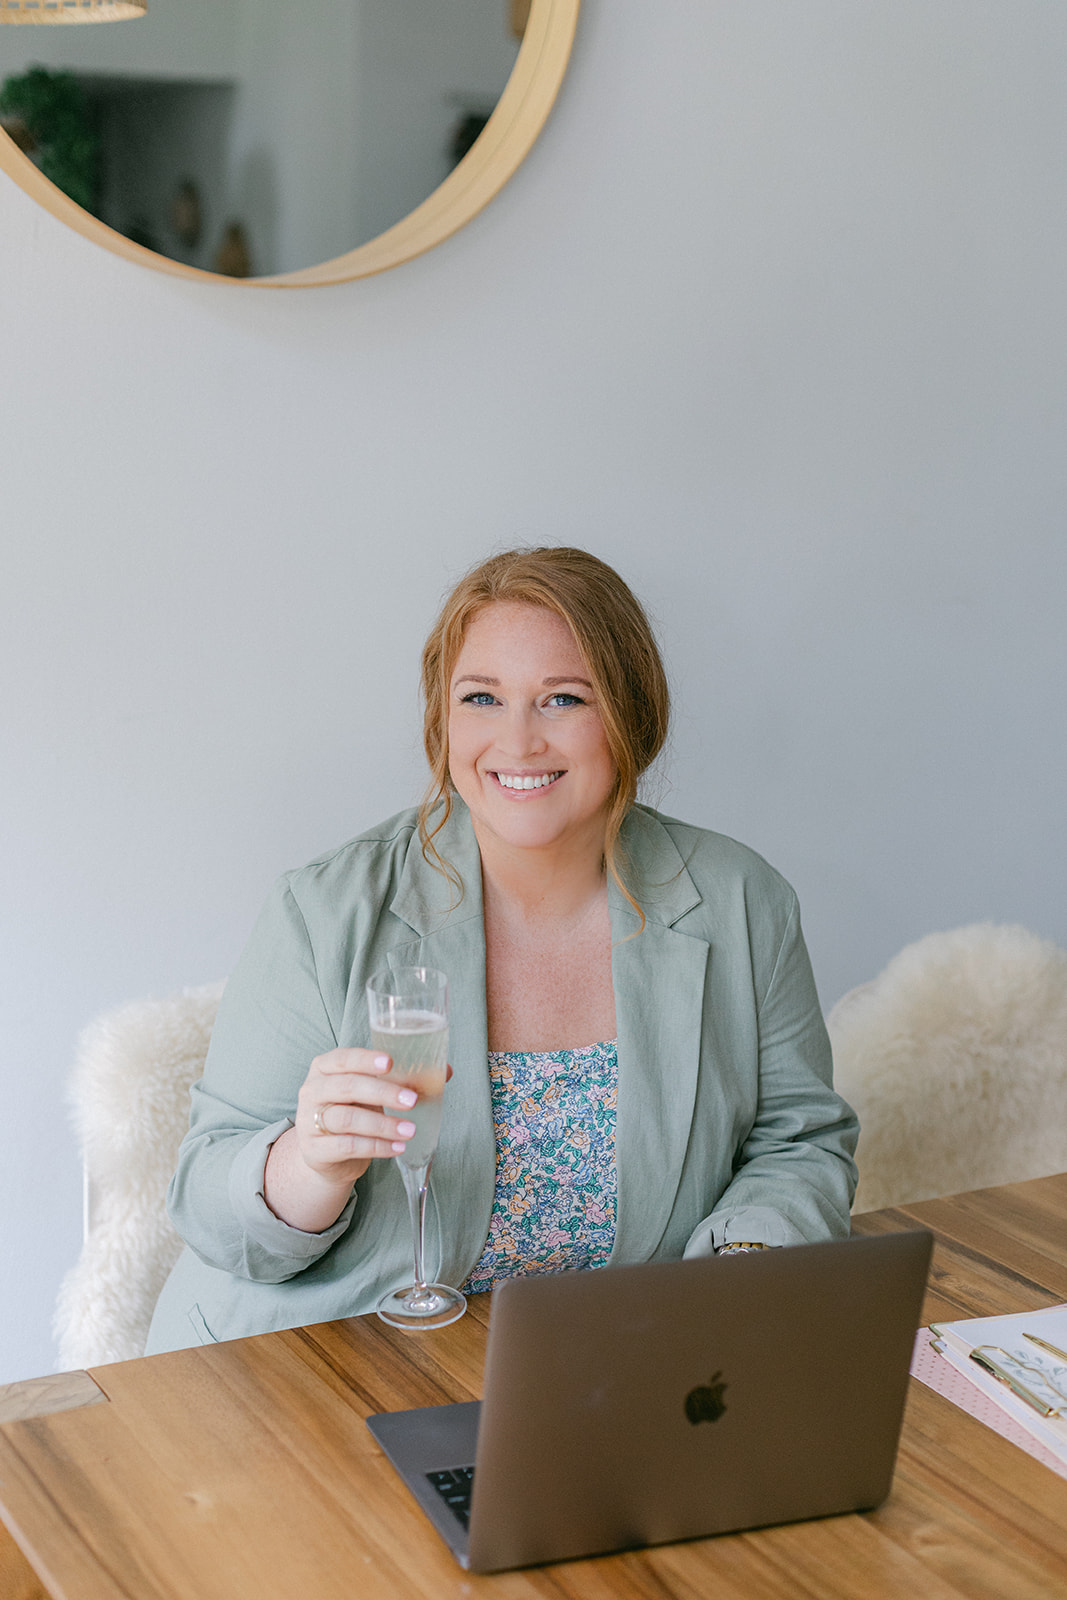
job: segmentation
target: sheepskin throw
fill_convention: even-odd
[[[81,1035],[69,1091],[86,1173],[86,1230],[82,1255],[61,1284],[55,1322],[60,1371],[142,1356],[155,1301],[182,1245],[165,1213],[165,1193],[188,1122],[190,1086],[201,1074],[223,986],[218,982],[164,999],[133,1002],[96,1020]]]
[[[827,1018],[833,1048],[836,1086],[857,1111],[860,1122],[858,1211],[1067,1171],[1067,952],[1019,926],[978,924],[928,936],[900,951],[876,980],[848,993]]]

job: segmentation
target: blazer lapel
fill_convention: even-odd
[[[613,883],[609,885],[613,946],[613,977],[616,1001],[619,1087],[616,1130],[617,1216],[612,1262],[642,1261],[653,1255],[667,1225],[679,1183],[690,1133],[700,1066],[704,992],[709,945],[670,926],[701,900],[669,833],[647,813],[636,809],[629,815],[621,838],[630,867],[630,879],[647,918],[645,927]]]

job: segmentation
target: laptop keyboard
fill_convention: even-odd
[[[474,1470],[472,1466],[430,1472],[425,1475],[465,1529],[469,1529],[469,1519]]]

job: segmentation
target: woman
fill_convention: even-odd
[[[403,1116],[413,1096],[384,1077],[390,1058],[368,1051],[365,981],[388,964],[436,966],[450,976],[452,1074],[428,1207],[428,1264],[440,1280],[476,1291],[509,1274],[784,1245],[847,1234],[857,1120],[830,1088],[831,1059],[792,891],[762,859],[735,842],[635,805],[636,784],[666,739],[668,699],[663,667],[644,613],[616,572],[580,549],[542,549],[497,555],[471,572],[450,595],[424,649],[425,742],[433,779],[425,803],[280,880],[226,989],[170,1194],[170,1213],[187,1246],[160,1297],[148,1344],[150,1352],[364,1312],[411,1275],[410,1221],[395,1156],[415,1129]]]

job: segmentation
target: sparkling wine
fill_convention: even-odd
[[[405,1152],[396,1158],[402,1165],[412,1168],[424,1167],[436,1151],[440,1128],[448,1049],[448,1020],[435,1012],[411,1010],[396,1012],[388,1027],[371,1027],[371,1048],[392,1056],[391,1079],[414,1090],[419,1097],[414,1109],[385,1107],[387,1115],[415,1122],[416,1134],[408,1140]]]

